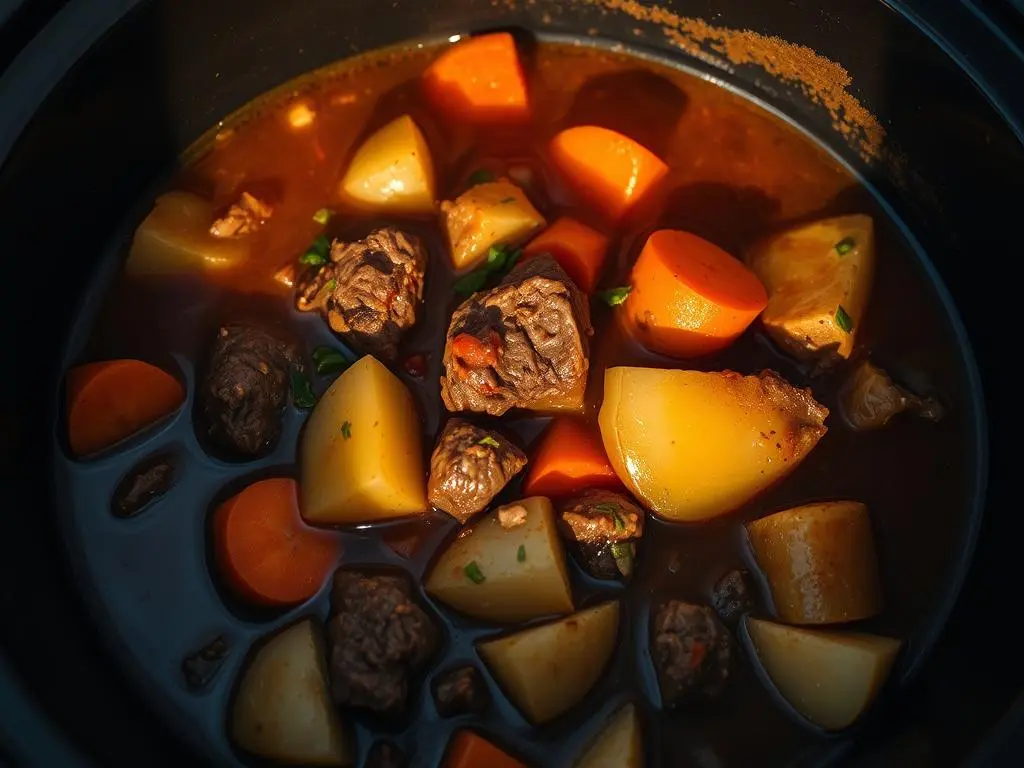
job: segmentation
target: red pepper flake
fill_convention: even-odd
[[[498,362],[498,352],[501,342],[500,336],[491,329],[484,340],[471,334],[465,333],[458,334],[452,341],[453,354],[463,364],[467,367],[476,369],[496,366]]]
[[[690,669],[696,669],[701,665],[705,658],[707,651],[706,645],[701,642],[694,642],[691,653],[690,664]]]
[[[403,366],[406,372],[411,376],[417,379],[421,379],[425,378],[427,371],[427,357],[423,354],[415,354],[408,357],[404,360]]]

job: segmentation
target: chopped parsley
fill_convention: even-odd
[[[330,250],[330,242],[327,237],[323,235],[319,235],[299,259],[300,263],[313,266],[322,266],[328,262]]]
[[[517,551],[517,561],[521,563],[526,561],[526,549],[524,544],[520,544]]]
[[[344,421],[341,426],[340,431],[344,439],[347,440],[351,438],[351,422],[347,421]]]
[[[840,256],[844,256],[855,248],[856,243],[853,237],[846,237],[836,243],[834,247],[836,251]]]
[[[333,214],[331,210],[326,208],[322,208],[314,213],[313,220],[320,225],[324,225],[329,221]]]
[[[491,446],[496,448],[500,448],[500,444],[495,438],[490,435],[488,435],[483,438],[479,440],[477,444],[482,445],[486,445]]]
[[[634,565],[635,548],[632,542],[612,542],[610,549],[618,570],[625,577],[629,577],[632,573]]]
[[[512,269],[522,254],[522,249],[514,248],[504,245],[496,245],[490,247],[484,261],[478,268],[458,279],[453,287],[457,294],[468,295],[481,290],[492,276],[501,277]]]
[[[471,174],[468,179],[469,186],[471,187],[486,183],[493,182],[496,178],[494,174],[485,169],[478,169]]]
[[[292,369],[290,376],[291,390],[293,402],[296,407],[304,409],[312,408],[316,402],[316,398],[309,380],[302,371]]]
[[[315,369],[317,374],[322,375],[329,375],[341,372],[351,365],[352,361],[343,353],[339,350],[335,348],[327,346],[318,346],[313,351],[312,355]]]
[[[598,292],[597,297],[609,306],[612,307],[620,305],[624,303],[632,290],[632,286],[621,286]]]
[[[477,561],[472,561],[466,565],[463,570],[466,577],[474,583],[479,584],[483,583],[486,579],[476,562]]]
[[[854,323],[852,319],[845,309],[840,304],[835,313],[835,320],[837,325],[846,333],[851,333],[854,327]]]

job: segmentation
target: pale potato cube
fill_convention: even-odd
[[[441,206],[442,225],[447,232],[453,266],[459,270],[474,266],[486,255],[490,247],[498,245],[517,246],[546,225],[545,219],[534,207],[521,189],[506,178],[473,186],[452,202],[445,201]]]
[[[367,138],[354,154],[341,182],[341,197],[357,207],[365,210],[404,214],[427,214],[436,210],[435,175],[430,149],[422,132],[410,116],[403,115],[384,126]]]
[[[421,513],[427,509],[426,489],[420,420],[410,394],[403,383],[381,363],[371,356],[365,356],[338,377],[316,405],[305,426],[300,448],[302,516],[311,523],[343,524],[363,523]]]
[[[575,768],[642,768],[644,763],[643,738],[640,722],[634,704],[627,704],[619,710],[605,726],[596,739],[575,764]]]

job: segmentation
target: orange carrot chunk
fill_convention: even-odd
[[[524,249],[524,259],[544,253],[551,254],[581,290],[586,293],[592,293],[597,284],[604,262],[608,246],[608,238],[595,230],[569,217],[563,217],[558,219],[529,243]]]
[[[552,139],[549,150],[552,161],[576,192],[601,212],[616,221],[626,214],[638,201],[668,173],[668,166],[649,150],[630,138],[609,129],[595,126],[580,126],[563,130]]]
[[[704,355],[723,349],[733,342],[763,310],[767,303],[767,292],[752,271],[722,249],[695,235],[677,230],[659,230],[650,235],[632,271],[631,280],[632,290],[622,308],[627,326],[647,348],[667,355],[682,358]]]
[[[440,55],[423,74],[423,86],[427,97],[435,107],[453,117],[471,122],[486,123],[524,120],[529,117],[529,105],[526,84],[513,36],[503,32],[471,38],[452,47]]]
[[[601,437],[598,431],[574,419],[563,417],[555,419],[543,436],[530,463],[530,469],[523,486],[525,496],[537,496],[558,497],[571,495],[587,489],[596,488],[612,490],[624,490],[624,486],[614,471],[605,451]]]
[[[219,506],[214,513],[213,528],[216,560],[221,574],[231,591],[243,599],[260,605],[273,606],[293,605],[305,601],[317,593],[335,565],[340,553],[340,542],[336,533],[308,527],[300,518],[296,482],[290,478],[270,478],[252,484]]]
[[[469,730],[460,730],[454,735],[447,748],[443,764],[443,768],[527,768],[524,764],[513,758],[484,738]]]
[[[119,359],[81,365],[69,371],[66,384],[69,449],[77,456],[88,455],[113,445],[175,411],[185,400],[184,388],[174,377],[157,367],[139,360]]]

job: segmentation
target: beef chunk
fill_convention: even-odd
[[[418,306],[422,298],[427,260],[427,251],[419,238],[392,227],[376,229],[364,239],[348,243],[336,241],[331,246],[329,263],[319,268],[310,269],[298,279],[297,306],[300,311],[319,311],[324,314],[332,330],[355,348],[386,361],[396,360],[400,336],[416,324]]]
[[[242,192],[238,202],[232,205],[224,217],[216,219],[210,227],[210,234],[216,237],[225,238],[244,236],[254,232],[272,215],[272,207],[247,192]]]
[[[428,484],[428,497],[431,504],[465,524],[471,517],[485,509],[491,501],[526,464],[526,457],[519,449],[499,433],[483,429],[459,418],[452,418],[447,423],[432,454]]]
[[[659,683],[663,707],[673,708],[694,697],[712,698],[722,694],[731,672],[734,643],[728,631],[710,608],[670,599],[662,604],[655,614],[651,631],[651,655]]]
[[[477,713],[486,709],[490,701],[490,696],[485,682],[477,669],[470,664],[449,671],[439,676],[434,685],[434,698],[437,709],[442,717],[449,717],[470,713]]]
[[[600,579],[628,578],[633,573],[635,558],[635,542],[642,537],[645,512],[624,495],[610,491],[594,490],[567,500],[559,509],[559,527],[581,565],[591,576]]]
[[[896,384],[886,371],[865,360],[841,388],[839,401],[842,414],[850,425],[856,430],[870,430],[882,427],[893,417],[905,411],[913,413],[928,421],[940,421],[944,414],[944,409],[939,401],[930,397],[921,397]]]
[[[743,614],[751,610],[755,604],[749,582],[749,574],[746,570],[734,569],[723,575],[715,585],[713,590],[712,605],[722,621],[733,626]]]
[[[423,609],[412,601],[409,580],[403,575],[366,575],[352,571],[340,570],[335,574],[332,595],[333,616],[329,622],[331,688],[334,699],[342,706],[365,709],[382,715],[397,716],[404,712],[412,679],[433,653],[438,643],[438,631]]]
[[[287,401],[291,371],[303,371],[303,364],[297,346],[256,327],[240,325],[220,327],[211,353],[200,398],[207,436],[216,445],[232,453],[250,457],[262,455],[275,445],[281,431],[281,412]]]
[[[409,762],[403,751],[394,743],[387,741],[378,741],[371,747],[364,768],[407,768]]]
[[[457,308],[451,319],[443,357],[442,398],[449,411],[479,411],[499,417],[511,408],[542,410],[582,407],[588,374],[589,336],[593,333],[586,299],[553,258],[541,256],[521,262],[495,288],[477,293]]]
[[[134,516],[153,500],[167,492],[175,482],[175,471],[173,462],[168,456],[148,460],[137,466],[122,479],[113,494],[112,505],[115,516],[124,518]]]

